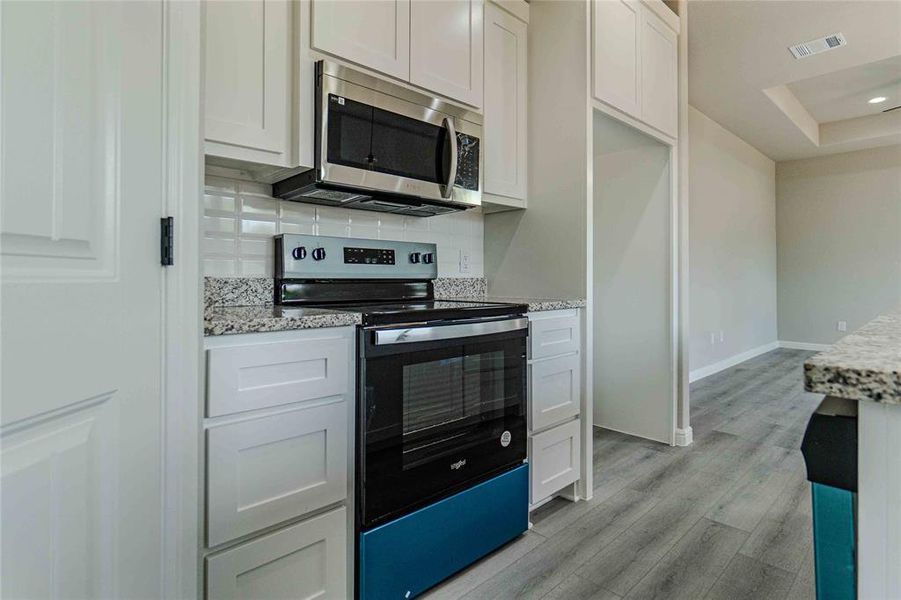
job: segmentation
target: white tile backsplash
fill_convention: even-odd
[[[273,235],[280,233],[295,233],[376,239],[433,242],[437,244],[439,277],[480,277],[484,276],[483,229],[483,216],[480,209],[427,218],[408,217],[389,214],[311,205],[275,199],[271,195],[271,186],[254,182],[211,176],[205,179],[204,210],[204,238],[202,246],[203,269],[206,276],[273,276]],[[468,252],[470,259],[470,270],[464,274],[460,272],[460,252]]]

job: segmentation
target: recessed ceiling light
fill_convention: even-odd
[[[886,101],[887,98],[882,96],[876,96],[878,97],[871,98],[868,102],[868,103],[873,104],[878,104]]]

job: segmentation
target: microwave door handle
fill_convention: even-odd
[[[442,195],[444,199],[449,199],[452,195],[454,183],[456,179],[457,171],[457,166],[458,146],[456,133],[452,117],[444,117],[444,125],[447,130],[451,155],[450,158],[450,167],[447,181]]]

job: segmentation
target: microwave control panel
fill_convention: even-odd
[[[480,143],[479,138],[463,133],[457,132],[458,155],[457,158],[457,172],[454,186],[469,190],[479,191],[479,165]]]

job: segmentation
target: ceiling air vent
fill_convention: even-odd
[[[790,52],[797,59],[803,58],[830,50],[848,44],[842,33],[836,33],[789,47]]]

